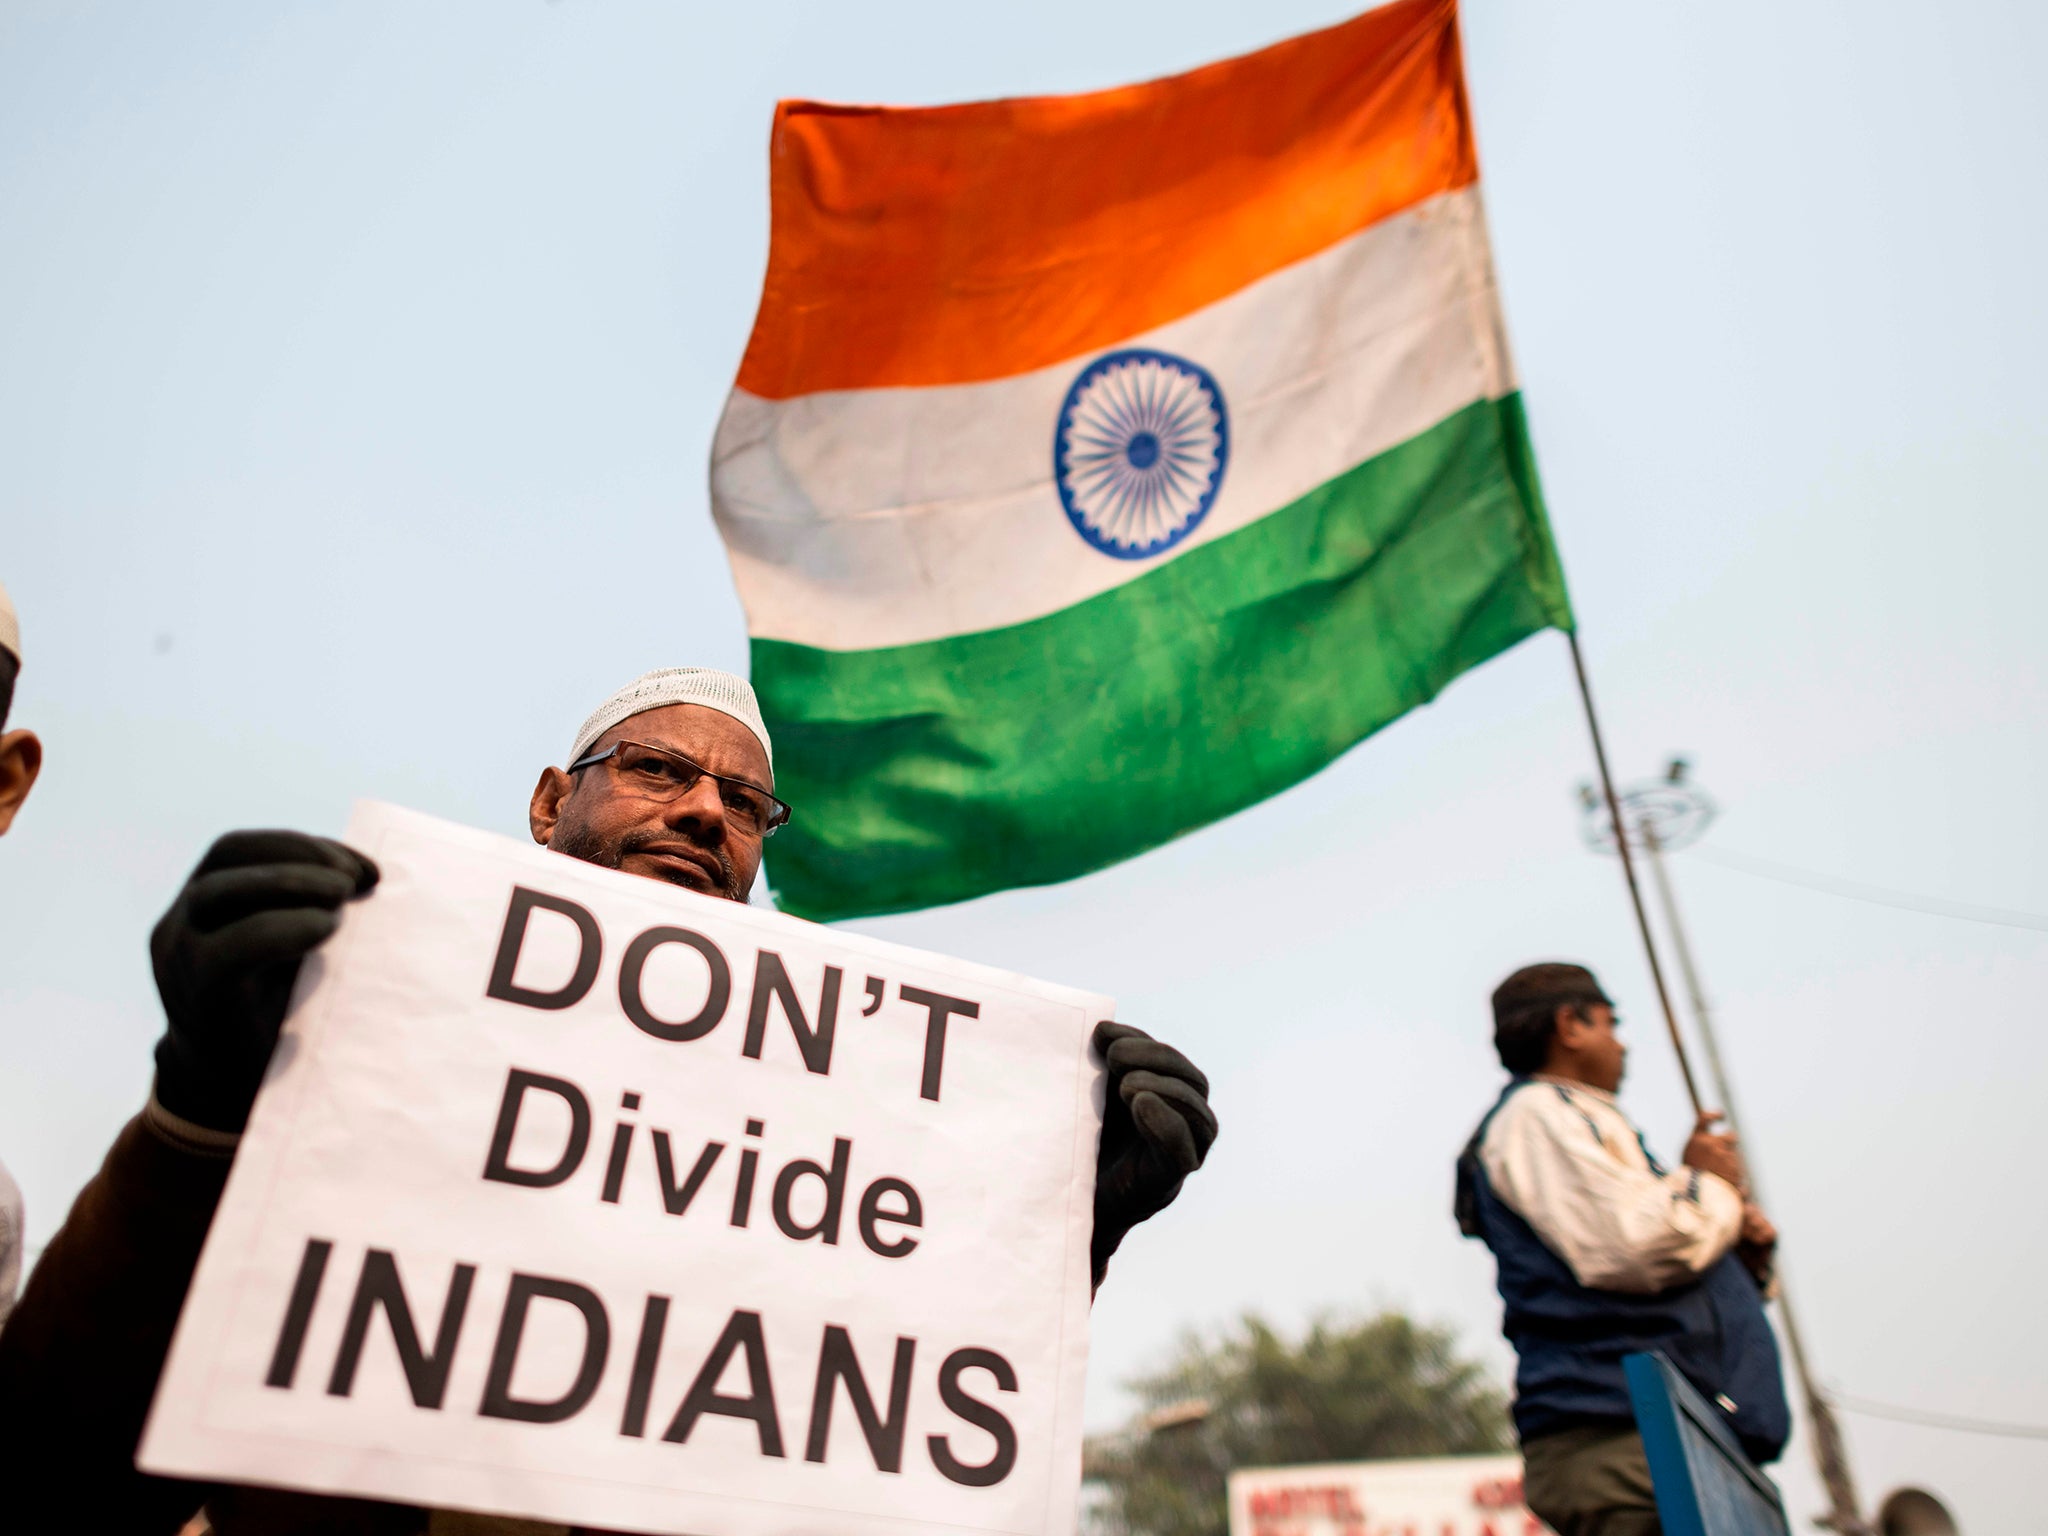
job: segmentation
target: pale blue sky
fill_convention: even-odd
[[[29,659],[15,715],[46,738],[49,772],[0,852],[0,1143],[41,1242],[145,1088],[157,1021],[144,935],[209,838],[237,824],[336,830],[358,795],[518,833],[531,780],[603,693],[654,664],[744,665],[744,628],[705,505],[706,446],[750,324],[765,247],[765,137],[777,95],[914,103],[1106,85],[1184,67],[1346,15],[1327,0],[704,6],[602,0],[150,6],[0,0],[0,575],[20,605]],[[2043,485],[2048,11],[2016,5],[1471,3],[1466,22],[1487,200],[1541,464],[1614,751],[1635,777],[1683,748],[1726,808],[1723,847],[1948,899],[2048,913]],[[1587,958],[1625,1002],[1638,1049],[1627,1102],[1668,1153],[1685,1121],[1615,870],[1580,849],[1571,788],[1590,768],[1560,639],[1543,635],[1292,793],[1169,848],[1077,883],[861,926],[887,937],[1104,990],[1211,1070],[1226,1135],[1179,1207],[1131,1241],[1098,1305],[1091,1423],[1118,1419],[1117,1383],[1192,1324],[1392,1301],[1449,1323],[1503,1372],[1489,1262],[1448,1221],[1449,1162],[1495,1090],[1484,996],[1503,972],[1535,957]],[[2048,936],[1860,905],[1678,862],[1819,1363],[1848,1392],[1953,1412],[2048,1422],[2047,1221],[2036,1188]],[[1978,1532],[2043,1531],[2048,1447],[1848,1418],[1865,1487],[1930,1481]],[[1795,1508],[1818,1506],[1798,1447],[1786,1465]]]

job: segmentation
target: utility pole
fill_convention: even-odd
[[[1760,1189],[1755,1161],[1743,1136],[1735,1100],[1711,1014],[1663,855],[1690,845],[1702,835],[1718,813],[1714,803],[1691,781],[1688,760],[1674,757],[1661,780],[1636,785],[1618,796],[1598,794],[1590,783],[1579,786],[1585,841],[1598,852],[1624,852],[1623,840],[1616,835],[1616,811],[1625,830],[1626,847],[1644,852],[1728,1130],[1740,1141],[1753,1195]],[[1784,1335],[1812,1428],[1815,1461],[1831,1507],[1824,1524],[1844,1536],[1875,1536],[1861,1516],[1845,1444],[1830,1400],[1812,1374],[1782,1268],[1777,1275],[1777,1301]]]

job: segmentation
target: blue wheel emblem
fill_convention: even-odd
[[[1200,366],[1165,352],[1126,348],[1090,362],[1069,388],[1058,418],[1054,448],[1055,479],[1061,501],[1073,527],[1091,546],[1113,557],[1134,560],[1156,556],[1183,540],[1203,521],[1216,500],[1228,458],[1228,419],[1223,397],[1213,377]]]

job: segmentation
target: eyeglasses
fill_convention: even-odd
[[[588,755],[569,765],[570,774],[609,760],[617,784],[629,794],[661,803],[671,803],[690,791],[702,779],[708,777],[717,785],[726,818],[745,833],[766,837],[790,820],[791,807],[772,794],[745,781],[717,775],[677,752],[636,742],[619,741],[605,751]]]

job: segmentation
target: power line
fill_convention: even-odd
[[[2004,1437],[2048,1440],[2048,1425],[2032,1425],[1946,1414],[1881,1403],[1835,1393],[1831,1395],[1835,1403],[1851,1412],[1865,1416],[1966,1433]]]
[[[2048,917],[2013,910],[1961,903],[1854,882],[1716,847],[1695,846],[1689,855],[1751,876],[1791,884],[1866,903],[1986,924],[2048,932]]]

